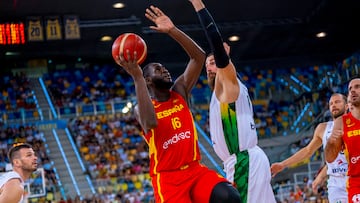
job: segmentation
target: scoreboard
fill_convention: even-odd
[[[26,22],[4,23],[0,23],[0,45],[20,45],[24,44],[28,42],[40,42],[56,40],[67,40],[80,39],[80,25],[78,17],[73,15],[63,16],[64,17],[56,16],[48,16],[44,17],[36,16],[27,17]]]
[[[21,23],[4,23],[0,24],[0,45],[7,45],[24,44],[25,42],[25,27],[24,23],[20,22]]]

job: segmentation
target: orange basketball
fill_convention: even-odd
[[[124,33],[117,37],[117,39],[113,42],[112,49],[112,55],[114,59],[118,56],[120,52],[122,52],[124,56],[125,60],[128,60],[126,52],[126,50],[129,50],[130,52],[131,57],[134,57],[133,54],[135,50],[137,53],[137,63],[140,64],[144,62],[146,58],[147,54],[147,46],[145,42],[139,35],[132,33]]]

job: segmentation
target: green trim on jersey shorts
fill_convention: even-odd
[[[241,197],[242,202],[247,202],[248,181],[249,175],[249,156],[247,150],[240,152],[238,132],[236,112],[235,103],[220,103],[221,120],[222,120],[223,129],[225,140],[228,150],[230,154],[236,154],[237,162],[235,165],[234,181],[239,192]]]

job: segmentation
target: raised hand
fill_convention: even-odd
[[[171,29],[175,27],[175,26],[169,17],[162,12],[159,8],[154,6],[150,6],[150,8],[147,8],[145,13],[145,17],[146,17],[150,20],[156,24],[156,26],[150,26],[150,29],[152,29],[156,31],[164,33],[168,33]]]
[[[126,50],[127,60],[125,58],[123,54],[125,53],[119,53],[119,56],[115,59],[116,63],[125,69],[127,73],[133,77],[134,78],[139,77],[143,77],[141,67],[138,65],[137,60],[137,54],[136,50],[133,54],[134,58],[133,56],[132,58],[129,50]]]

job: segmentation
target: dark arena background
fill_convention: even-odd
[[[136,103],[132,78],[114,62],[111,53],[111,45],[119,34],[130,32],[140,35],[147,42],[148,54],[144,64],[155,61],[164,64],[175,78],[183,71],[187,58],[181,47],[167,35],[156,33],[148,28],[152,23],[143,16],[146,8],[153,4],[163,10],[177,26],[195,40],[208,53],[209,48],[203,31],[189,1],[171,0],[67,0],[59,1],[37,0],[0,0],[0,9],[0,174],[11,169],[7,155],[8,148],[15,142],[29,142],[35,147],[40,168],[25,185],[29,202],[96,202],[113,203],[128,202],[132,203],[153,202],[153,191],[149,175],[148,151],[139,125],[133,115],[133,107]],[[309,143],[317,124],[330,119],[327,103],[331,94],[335,92],[346,94],[349,80],[359,76],[360,56],[360,3],[356,0],[296,0],[292,1],[274,0],[260,1],[229,0],[225,1],[207,0],[205,4],[217,23],[224,39],[231,47],[231,58],[252,98],[259,143],[272,163],[284,160]],[[317,191],[311,191],[311,182],[325,162],[322,147],[309,159],[287,168],[272,179],[272,185],[278,202],[295,201],[294,191],[301,193],[299,202],[327,202],[326,184]],[[199,134],[202,163],[224,175],[222,163],[212,149],[208,128],[208,105],[211,94],[207,84],[205,70],[192,92],[191,106]],[[115,4],[124,6],[114,9]]]

